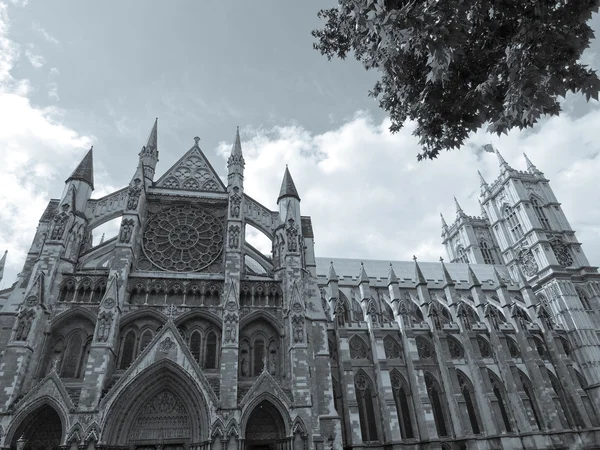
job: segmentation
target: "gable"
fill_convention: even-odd
[[[156,187],[182,190],[220,192],[225,192],[226,188],[221,180],[204,154],[198,146],[197,143],[156,182]]]

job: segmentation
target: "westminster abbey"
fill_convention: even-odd
[[[339,450],[344,449],[411,450],[584,449],[600,447],[600,274],[589,263],[543,173],[525,156],[526,171],[512,168],[498,152],[499,176],[491,185],[481,178],[481,216],[468,216],[456,202],[456,218],[448,224],[442,217],[442,237],[449,261],[382,261],[316,257],[311,217],[301,215],[301,197],[286,167],[280,192],[273,194],[274,211],[256,201],[244,189],[244,157],[238,131],[229,159],[226,183],[218,176],[195,139],[194,145],[160,177],[154,176],[159,154],[156,121],[131,178],[121,190],[95,199],[92,149],[67,179],[62,196],[47,203],[18,281],[1,294],[6,300],[0,312],[0,446],[16,450]],[[272,241],[272,252],[266,255],[245,241],[246,225],[259,230]],[[95,228],[114,219],[121,220],[117,236],[100,242],[92,239]]]

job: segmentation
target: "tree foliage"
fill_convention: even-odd
[[[441,150],[460,147],[469,134],[486,124],[489,132],[500,134],[517,127],[521,129],[533,126],[542,115],[558,115],[560,111],[559,97],[564,97],[568,91],[581,93],[597,100],[600,83],[595,71],[582,64],[579,59],[594,37],[593,31],[587,23],[599,6],[600,0],[339,0],[338,7],[319,11],[318,16],[326,21],[324,28],[311,32],[316,39],[314,48],[330,59],[335,56],[344,59],[351,51],[366,69],[379,69],[381,76],[370,93],[390,116],[392,133],[400,130],[407,119],[416,121],[415,134],[419,137],[422,150],[417,159],[436,158]]]

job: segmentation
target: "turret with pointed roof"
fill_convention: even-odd
[[[73,172],[65,182],[68,182],[74,180],[82,181],[90,185],[91,188],[94,189],[93,157],[93,145]]]
[[[241,142],[239,131],[239,127],[237,127],[236,134],[232,150],[227,162],[228,168],[228,189],[232,189],[234,185],[237,186],[238,190],[243,189],[243,178],[245,163],[242,151]]]
[[[289,170],[287,164],[286,167],[280,190],[279,196],[277,200],[277,204],[282,199],[286,197],[293,197],[300,201],[300,198]]]

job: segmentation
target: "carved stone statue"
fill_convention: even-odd
[[[127,209],[130,210],[134,210],[138,207],[139,198],[141,194],[141,180],[137,178],[133,180],[128,192]]]
[[[237,225],[231,225],[229,228],[229,247],[232,248],[238,248],[239,246],[239,241],[240,227]]]
[[[248,362],[246,356],[244,355],[241,360],[241,375],[243,376],[247,376],[248,374]]]
[[[133,229],[134,225],[134,220],[132,219],[124,219],[121,226],[120,237],[120,242],[123,243],[128,243],[130,242]]]
[[[59,240],[63,238],[64,233],[69,217],[68,213],[69,207],[67,203],[62,206],[62,212],[57,212],[54,218],[54,225],[52,230],[50,240]]]
[[[297,239],[298,235],[298,229],[295,224],[293,219],[288,219],[288,225],[286,229],[288,246],[288,251],[293,252],[298,252],[298,243]]]

